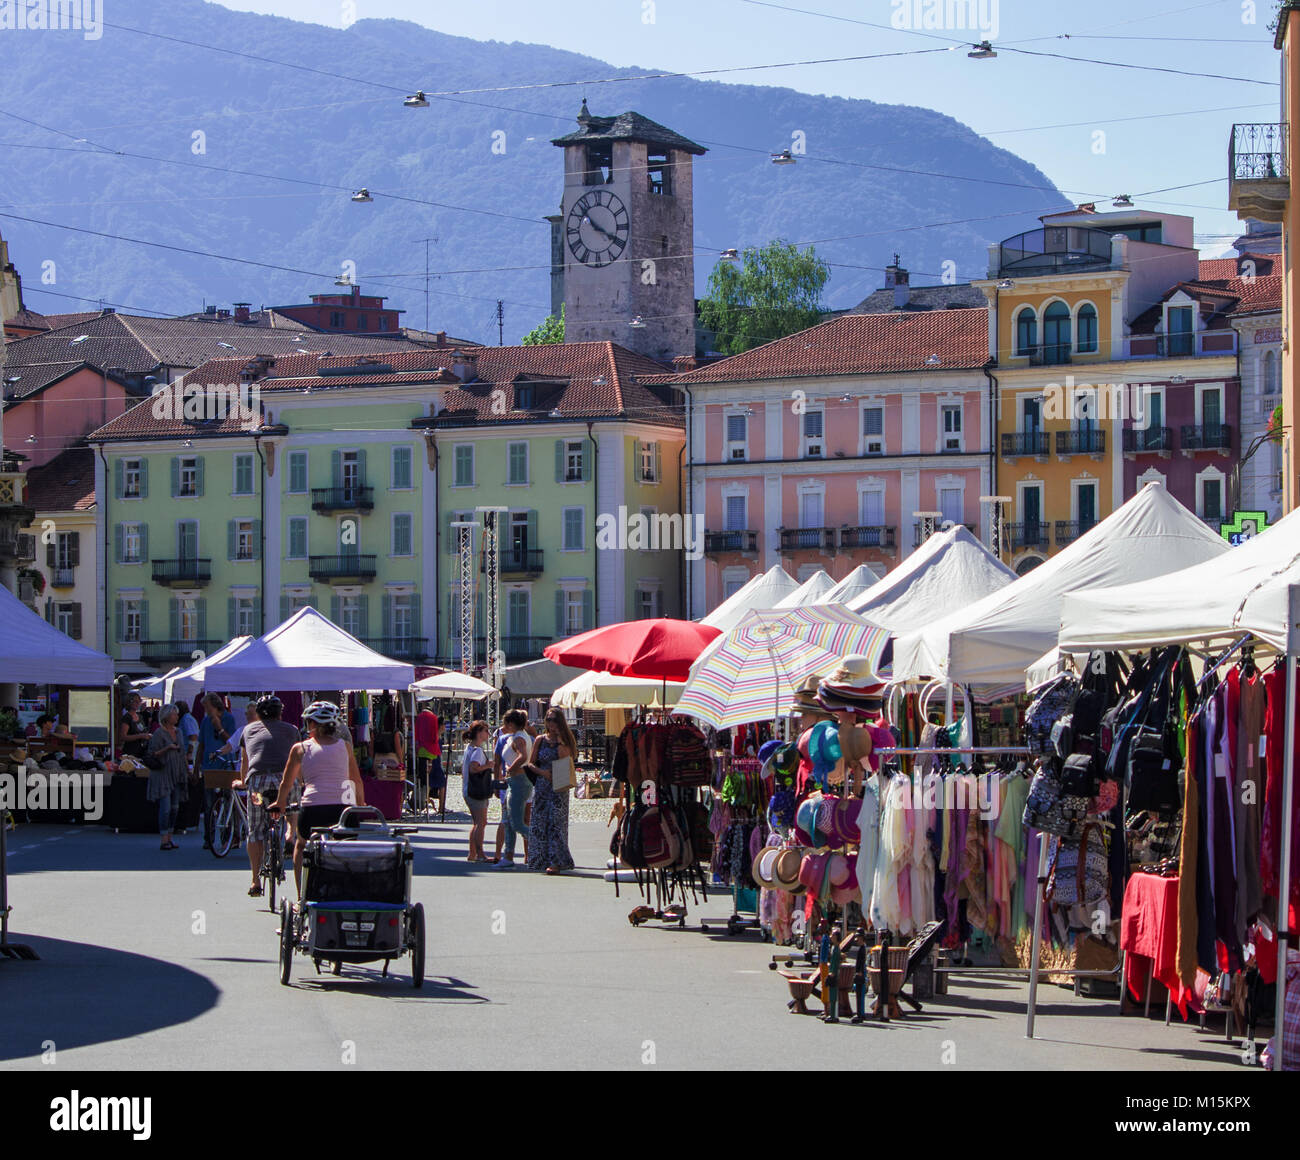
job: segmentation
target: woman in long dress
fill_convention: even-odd
[[[569,800],[571,790],[567,788],[557,792],[552,785],[552,765],[559,758],[576,759],[576,743],[571,730],[561,711],[551,708],[545,716],[545,732],[535,740],[528,770],[536,775],[530,826],[530,837],[527,863],[530,869],[543,870],[549,875],[555,875],[574,868],[575,864],[568,845]]]
[[[159,729],[148,740],[148,754],[161,765],[150,770],[146,792],[147,800],[157,803],[159,814],[158,826],[161,839],[160,850],[173,850],[180,847],[172,840],[180,807],[187,797],[187,772],[184,759],[185,744],[178,728],[178,714],[175,706],[168,705],[162,710]]]

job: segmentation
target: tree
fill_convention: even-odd
[[[828,264],[817,256],[812,246],[803,251],[779,238],[760,248],[747,248],[740,266],[729,260],[719,261],[710,274],[707,295],[701,302],[701,320],[704,327],[716,333],[719,351],[734,355],[817,324],[822,318],[821,293],[831,273]]]
[[[534,329],[522,337],[522,345],[562,344],[565,340],[565,309],[562,303],[559,316],[550,315]]]

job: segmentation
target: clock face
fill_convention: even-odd
[[[630,220],[627,209],[619,198],[610,191],[599,189],[586,192],[571,208],[566,225],[567,243],[572,254],[579,262],[594,267],[603,267],[617,260],[627,246]]]

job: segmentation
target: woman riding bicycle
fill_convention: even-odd
[[[275,791],[293,748],[298,742],[298,730],[281,719],[282,703],[278,697],[271,695],[258,700],[255,706],[256,720],[245,727],[240,737],[241,781],[250,791],[249,806],[249,831],[247,849],[252,877],[252,884],[248,892],[251,897],[259,897],[264,893],[260,878],[264,847],[272,824],[283,825],[282,821],[271,822],[267,812],[267,805],[275,799]]]
[[[344,807],[365,804],[363,785],[352,747],[337,734],[341,713],[338,706],[328,701],[315,701],[302,714],[310,738],[294,745],[290,751],[277,794],[277,803],[287,802],[294,784],[301,778],[305,786],[301,799],[293,861],[296,885],[301,896],[301,864],[313,827],[327,827],[337,824]],[[271,817],[278,817],[282,808],[278,804],[270,809]]]

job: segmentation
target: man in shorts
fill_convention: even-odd
[[[268,806],[274,799],[292,747],[300,740],[298,730],[281,719],[282,702],[273,695],[259,699],[256,703],[257,719],[246,725],[240,735],[241,780],[249,789],[249,833],[247,847],[253,883],[248,891],[249,897],[259,897],[264,893],[259,874],[270,825],[283,825],[283,820],[272,820],[267,813]]]

